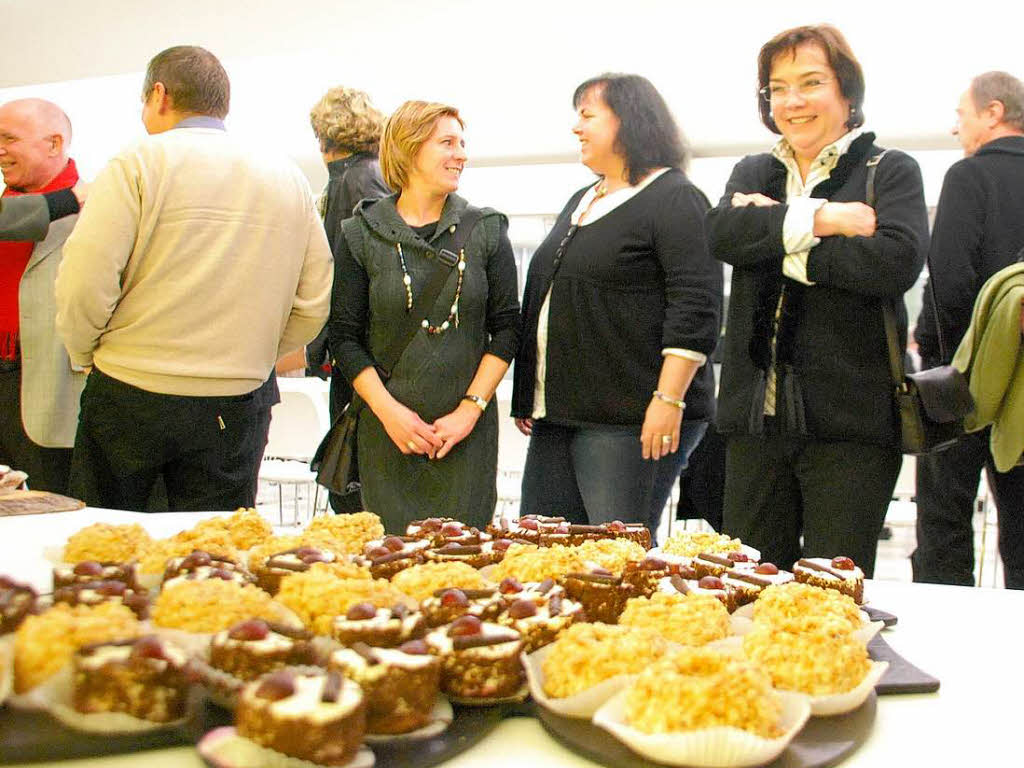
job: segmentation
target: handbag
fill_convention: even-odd
[[[896,310],[893,302],[882,300],[882,307],[891,375],[894,387],[894,399],[900,425],[902,453],[919,455],[940,451],[950,446],[965,433],[964,418],[975,408],[966,377],[950,364],[912,373],[905,373],[904,354],[898,339]],[[866,203],[873,208],[875,203],[874,184],[875,171],[885,153],[884,151],[867,161],[867,186]],[[933,275],[929,262],[929,288],[940,353],[945,360],[946,352],[938,317]]]
[[[310,463],[311,470],[315,472],[318,484],[337,494],[354,494],[359,492],[357,437],[359,416],[366,404],[357,393],[353,393],[352,399],[338,416],[318,447]],[[432,308],[459,259],[459,254],[483,213],[481,209],[469,205],[462,215],[453,240],[452,250],[443,248],[436,251],[437,265],[429,282],[412,307],[376,366],[381,380],[386,383],[404,351],[421,326],[421,322]]]

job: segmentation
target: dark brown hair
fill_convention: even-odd
[[[842,95],[850,104],[851,110],[846,125],[849,130],[864,125],[864,116],[862,108],[865,91],[865,84],[862,69],[845,38],[839,30],[831,25],[822,24],[792,28],[779,33],[761,47],[758,57],[758,90],[768,86],[772,64],[777,56],[788,53],[795,55],[796,47],[805,44],[818,44],[823,50],[830,66],[838,78]],[[771,115],[771,104],[756,93],[762,123],[773,133],[781,133]]]

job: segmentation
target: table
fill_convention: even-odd
[[[843,768],[874,766],[974,766],[1024,764],[1024,747],[1015,729],[1023,725],[1016,702],[1024,686],[1024,664],[1021,660],[1021,646],[1024,641],[1024,592],[877,581],[870,581],[864,591],[871,603],[899,616],[899,624],[884,633],[887,641],[899,653],[943,682],[937,694],[879,697],[876,724],[868,741],[842,764]],[[73,512],[0,519],[0,573],[9,573],[48,592],[52,567],[42,556],[43,546],[60,546],[70,534],[92,522],[139,523],[155,536],[166,537],[217,513],[168,513],[151,515],[111,510],[86,509]],[[524,765],[586,767],[597,765],[568,751],[550,737],[533,718],[510,718],[474,747],[444,765],[452,767],[520,768]],[[200,768],[203,764],[194,749],[183,747],[142,753],[58,763],[63,768]]]

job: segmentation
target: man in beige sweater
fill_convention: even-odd
[[[142,510],[157,478],[163,474],[171,510],[229,509],[254,505],[254,475],[263,450],[273,382],[267,383],[276,359],[313,339],[328,315],[333,268],[331,256],[307,180],[291,161],[261,148],[248,150],[224,130],[231,86],[217,58],[200,47],[180,46],[161,52],[149,63],[144,84],[142,118],[149,136],[118,154],[91,185],[89,202],[68,245],[57,283],[57,327],[75,364],[92,368],[84,394],[72,470],[72,492],[93,506]]]

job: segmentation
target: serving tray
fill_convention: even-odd
[[[824,768],[835,765],[858,748],[870,734],[877,710],[877,697],[873,692],[861,707],[850,713],[833,717],[812,717],[778,758],[767,765],[771,768]],[[536,715],[545,729],[558,741],[571,750],[608,768],[664,768],[662,764],[649,761],[633,752],[609,733],[586,720],[566,718],[536,706]]]
[[[908,661],[897,653],[879,633],[868,644],[869,655],[873,660],[889,662],[889,667],[880,681],[876,684],[875,689],[879,695],[930,693],[937,691],[941,685],[939,679],[925,672]]]
[[[45,491],[18,490],[0,496],[0,517],[71,511],[85,508],[85,503],[77,499]]]

